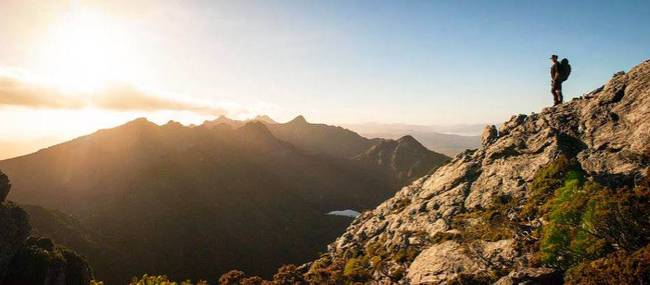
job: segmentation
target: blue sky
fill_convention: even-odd
[[[500,123],[513,114],[536,112],[551,104],[548,56],[553,53],[569,58],[573,67],[571,78],[564,85],[565,98],[575,97],[600,86],[616,71],[628,69],[650,57],[650,1],[458,1],[132,1],[37,1],[3,0],[0,6],[0,73],[30,75],[48,82],[85,91],[73,94],[85,100],[67,104],[42,103],[32,107],[25,100],[15,103],[0,102],[0,120],[17,122],[13,128],[0,129],[2,136],[17,135],[27,129],[38,129],[39,136],[65,132],[71,136],[114,125],[137,116],[146,116],[160,122],[172,119],[187,123],[196,123],[222,113],[239,118],[265,113],[282,122],[302,113],[310,121],[336,124],[369,122],[427,124]],[[126,87],[111,90],[139,90],[128,93],[100,92],[102,86],[117,82]],[[117,98],[97,100],[96,93]]]
[[[285,108],[286,113],[306,113],[317,120],[329,122],[373,121],[427,124],[500,122],[512,114],[537,111],[551,103],[549,92],[548,57],[552,52],[571,59],[574,72],[570,81],[565,84],[566,97],[577,96],[599,86],[618,70],[626,70],[650,56],[650,16],[650,1],[577,1],[570,3],[563,1],[261,1],[240,4],[236,6],[207,4],[195,6],[198,18],[205,19],[206,34],[210,34],[210,27],[220,31],[218,17],[233,21],[233,14],[241,22],[240,33],[233,37],[231,45],[243,52],[237,55],[245,73],[232,75],[250,78],[253,83],[257,80],[270,91],[272,103]],[[253,92],[234,96],[247,98],[261,95]],[[215,35],[212,39],[219,43],[219,37]]]
[[[307,35],[311,32],[325,36],[303,41],[304,45],[313,47],[301,53],[300,68],[323,78],[329,84],[317,90],[311,99],[325,102],[333,108],[340,103],[339,115],[349,117],[342,112],[353,112],[359,108],[364,120],[383,121],[383,113],[392,121],[402,120],[412,123],[454,123],[500,121],[512,114],[536,111],[551,103],[549,92],[548,57],[552,52],[571,59],[574,73],[565,86],[566,97],[577,96],[599,86],[616,71],[627,69],[650,57],[650,33],[646,30],[650,25],[650,1],[626,1],[608,2],[586,1],[569,3],[549,1],[331,1],[324,4],[320,2],[294,2],[277,5],[273,14],[284,29],[295,29]]]

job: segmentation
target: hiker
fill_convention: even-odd
[[[558,56],[554,54],[550,58],[552,63],[551,70],[551,85],[552,87],[551,91],[553,95],[554,102],[554,106],[561,104],[563,101],[562,87],[562,83],[567,80],[571,71],[571,67],[569,64],[568,59],[564,58],[562,61],[558,61]]]

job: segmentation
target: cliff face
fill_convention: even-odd
[[[345,264],[343,274],[357,281],[380,281],[386,283],[425,284],[451,283],[464,280],[510,284],[525,280],[536,280],[542,282],[558,282],[571,263],[589,259],[586,252],[579,257],[554,251],[552,240],[548,241],[563,224],[553,224],[556,218],[574,210],[580,215],[576,223],[585,220],[589,204],[579,209],[560,209],[565,189],[573,189],[566,205],[573,206],[604,193],[602,189],[633,188],[646,178],[650,159],[650,61],[646,61],[626,73],[618,72],[606,85],[570,102],[551,108],[546,108],[539,114],[513,116],[498,129],[488,125],[482,137],[482,144],[479,149],[462,153],[432,174],[419,179],[373,210],[364,213],[330,246],[328,255],[311,264],[308,275],[329,264]],[[603,252],[621,251],[622,243],[607,242],[606,237],[603,241]],[[630,247],[630,251],[648,244],[645,238]],[[543,187],[554,177],[560,180],[555,186]],[[640,215],[646,218],[649,210],[642,207]],[[579,231],[566,226],[568,234]]]

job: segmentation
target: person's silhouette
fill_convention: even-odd
[[[551,70],[551,87],[552,85],[551,91],[553,95],[554,102],[554,106],[561,104],[563,102],[562,87],[562,81],[560,77],[560,64],[558,60],[558,56],[553,54],[550,59],[552,63]]]

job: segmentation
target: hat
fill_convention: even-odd
[[[552,55],[551,55],[550,59],[558,59],[558,56],[554,54]]]

